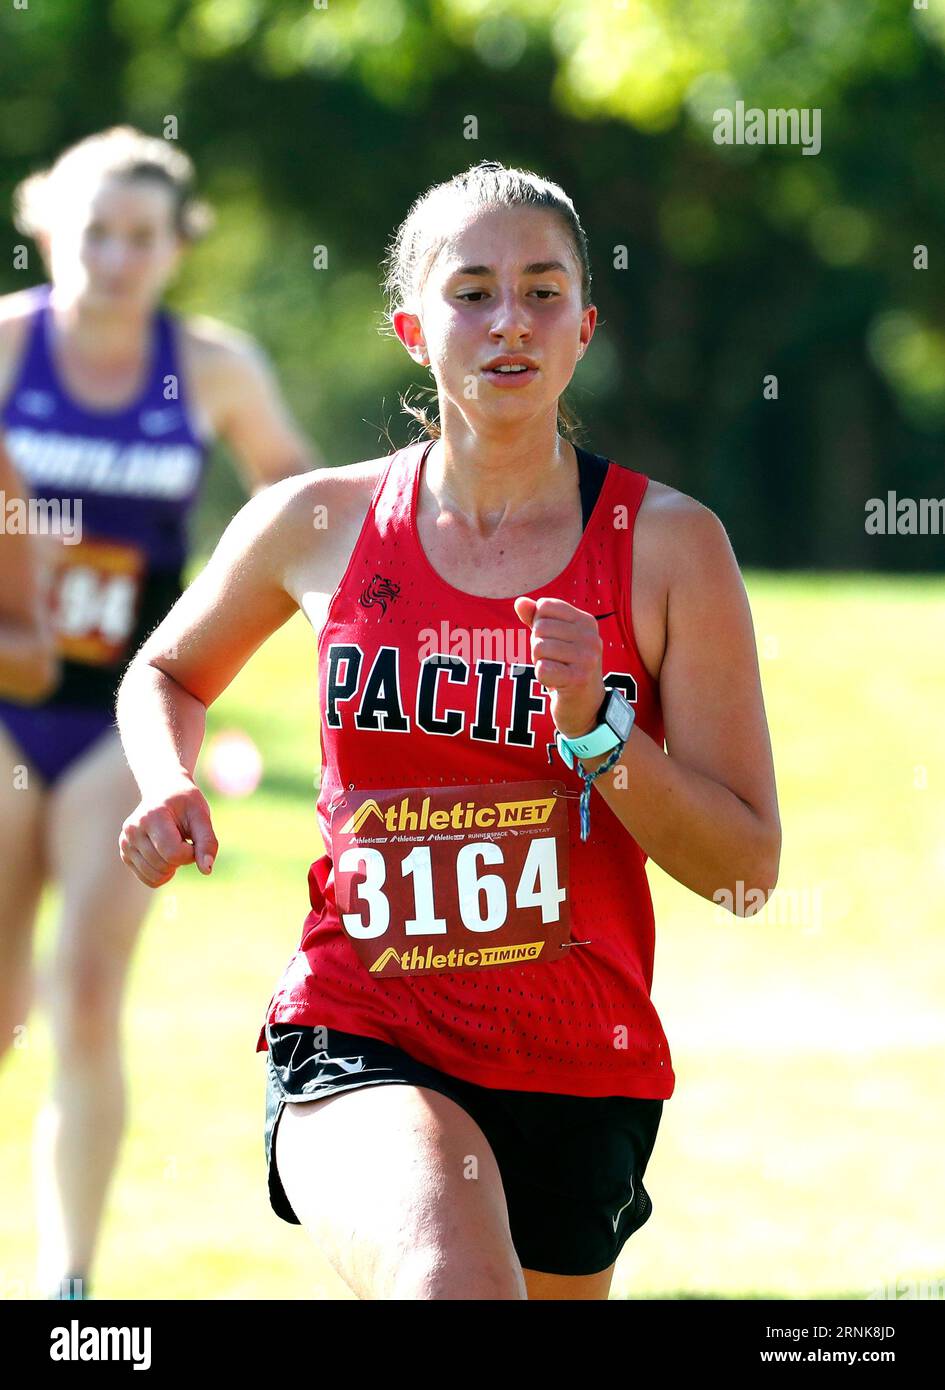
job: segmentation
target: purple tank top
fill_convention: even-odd
[[[0,413],[8,448],[22,478],[35,497],[81,500],[84,534],[134,541],[145,551],[150,567],[160,570],[179,569],[187,553],[187,519],[201,488],[208,449],[191,427],[171,315],[161,310],[152,319],[151,371],[139,398],[118,411],[87,408],[71,398],[62,386],[53,363],[50,342],[50,285],[37,286],[25,348],[12,389]]]
[[[51,348],[50,285],[29,290],[34,302],[18,370],[0,416],[9,453],[33,497],[59,503],[81,521],[81,545],[62,550],[73,566],[66,586],[56,600],[64,678],[48,704],[109,706],[128,660],[182,591],[181,572],[188,549],[188,522],[205,478],[208,446],[194,431],[189,415],[173,317],[163,309],[153,316],[149,376],[138,398],[120,410],[101,410],[84,406],[69,396],[56,371]]]

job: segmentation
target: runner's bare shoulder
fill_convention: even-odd
[[[285,571],[285,586],[300,605],[304,593],[313,589],[329,593],[334,589],[360,533],[376,487],[390,456],[384,456],[347,465],[320,468],[277,484],[286,494],[287,565]],[[285,483],[296,484],[290,495]]]
[[[13,375],[25,345],[30,313],[35,306],[35,300],[27,289],[0,296],[0,402],[6,397],[13,384]]]
[[[251,497],[228,523],[210,559],[160,625],[142,646],[133,664],[148,662],[164,670],[209,707],[261,644],[300,608],[306,592],[335,584],[346,563],[345,547],[360,511],[363,519],[370,502],[372,472],[379,473],[383,460],[341,468],[320,468],[278,481]]]

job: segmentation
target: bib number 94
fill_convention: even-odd
[[[65,659],[92,665],[106,665],[118,661],[124,654],[136,621],[145,566],[145,556],[138,546],[110,541],[85,540],[76,546],[60,546],[50,587],[49,606],[59,654]]]

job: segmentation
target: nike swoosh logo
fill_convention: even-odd
[[[173,407],[165,411],[147,411],[142,413],[140,417],[141,428],[145,433],[154,434],[159,434],[168,432],[176,427],[182,419],[180,409]]]
[[[339,1080],[339,1074],[337,1070],[322,1068],[317,1073],[302,1084],[301,1089],[303,1093],[316,1089],[321,1083],[327,1080]],[[285,1075],[284,1079],[288,1084],[288,1077]]]
[[[615,616],[615,611],[606,613],[598,614],[593,615],[597,621],[601,621],[606,618],[613,616]]]
[[[352,1073],[364,1071],[364,1061],[363,1057],[342,1058],[338,1057],[332,1058],[325,1052],[316,1054],[314,1060],[325,1065],[335,1065],[339,1067],[346,1073]]]
[[[55,410],[55,398],[49,393],[36,390],[24,390],[15,399],[17,404],[24,413],[41,418],[50,416]]]
[[[631,1195],[629,1200],[618,1211],[612,1219],[614,1233],[616,1233],[620,1216],[625,1209],[633,1203],[635,1194],[634,1193],[632,1176],[631,1179]]]

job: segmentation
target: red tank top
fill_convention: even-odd
[[[308,870],[310,910],[299,946],[269,1002],[268,1023],[321,1025],[382,1040],[447,1073],[486,1087],[590,1096],[671,1097],[675,1082],[669,1048],[650,996],[654,953],[654,920],[643,852],[597,791],[592,791],[590,837],[581,841],[578,799],[567,798],[571,941],[560,961],[380,978],[367,971],[340,920],[331,855],[331,813],[350,789],[427,788],[555,779],[577,793],[583,783],[556,753],[550,766],[546,747],[555,736],[548,695],[534,678],[526,629],[515,613],[512,600],[467,595],[440,577],[424,554],[416,524],[421,469],[431,443],[418,443],[391,454],[318,638],[322,776],[316,812],[326,852]],[[636,650],[631,617],[632,537],[648,477],[610,461],[602,488],[573,557],[561,574],[528,595],[558,597],[600,617],[605,683],[620,687],[635,706],[635,723],[662,748],[663,728],[658,690]],[[515,661],[492,661],[462,647],[462,634],[498,631],[508,635]],[[432,671],[423,658],[433,649],[460,660],[459,669]],[[256,1051],[267,1046],[263,1027]]]

